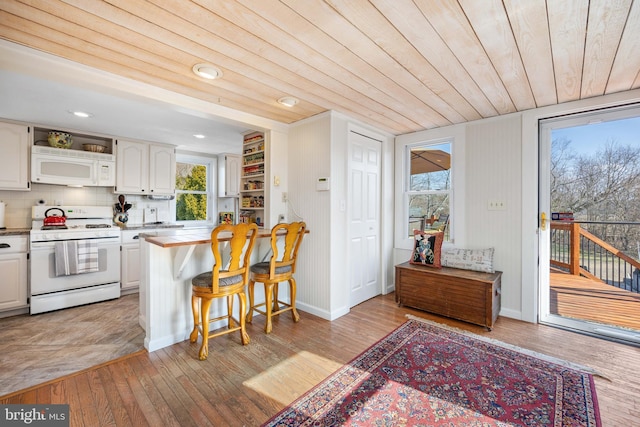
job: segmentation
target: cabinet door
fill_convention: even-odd
[[[29,156],[29,127],[24,125],[20,125],[0,122],[0,152],[3,154],[0,157],[0,189],[9,190],[30,190],[28,168]]]
[[[219,197],[238,197],[240,192],[241,156],[232,154],[225,154],[221,156],[219,163]]]
[[[121,289],[124,290],[136,289],[139,287],[140,279],[140,249],[139,244],[122,245],[121,258]]]
[[[149,192],[149,144],[119,140],[117,144],[116,171],[116,192],[139,194],[141,193],[145,194]]]
[[[175,151],[174,147],[155,145],[150,145],[149,150],[149,185],[151,194],[175,194],[175,189],[176,168]]]
[[[0,254],[0,274],[2,278],[0,285],[0,310],[5,310],[23,307],[27,306],[27,253],[12,253],[10,254]]]

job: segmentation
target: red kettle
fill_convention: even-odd
[[[64,226],[66,222],[66,218],[65,213],[62,209],[58,208],[50,208],[45,211],[45,217],[42,225],[49,226],[53,225],[56,226]],[[61,215],[55,214],[49,215],[49,211],[59,211]]]

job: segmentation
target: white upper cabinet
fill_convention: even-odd
[[[5,190],[17,190],[26,191],[30,190],[29,173],[29,147],[30,143],[29,138],[29,126],[24,125],[0,122],[0,153],[3,153],[0,157],[0,189]]]
[[[121,140],[117,140],[116,145],[116,186],[115,191],[119,193],[136,194],[166,195],[175,193],[175,148],[171,146]]]
[[[221,154],[218,159],[218,180],[219,184],[218,193],[218,197],[238,197],[240,193],[240,180],[241,156],[234,154]]]
[[[148,192],[149,184],[149,145],[145,143],[120,140],[116,141],[116,192],[134,194],[139,194]]]
[[[153,144],[149,146],[149,191],[153,194],[175,194],[176,170],[175,148],[170,146],[158,145]]]

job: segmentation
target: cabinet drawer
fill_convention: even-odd
[[[28,241],[27,237],[21,236],[0,236],[0,254],[27,252],[28,250]]]
[[[123,231],[121,237],[121,241],[122,245],[131,244],[136,244],[140,241],[138,235],[144,231],[140,231],[136,230],[137,231]]]

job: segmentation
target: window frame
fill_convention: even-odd
[[[208,225],[212,223],[214,217],[213,213],[217,210],[214,205],[216,198],[214,193],[217,187],[216,183],[213,178],[217,176],[217,163],[216,158],[202,156],[176,153],[176,180],[177,178],[177,167],[178,163],[186,163],[199,165],[203,165],[207,167],[206,182],[206,191],[185,191],[179,190],[176,186],[176,196],[171,204],[171,216],[176,223],[188,226]],[[204,220],[178,220],[176,217],[176,205],[179,194],[207,194],[207,218]]]
[[[403,258],[408,257],[414,242],[413,238],[406,236],[408,228],[408,200],[405,193],[409,164],[405,149],[409,145],[413,146],[436,145],[445,142],[451,142],[451,160],[452,170],[451,183],[452,191],[450,205],[449,241],[443,244],[444,246],[465,245],[465,181],[465,154],[466,128],[464,123],[426,130],[398,136],[395,140],[394,155],[395,160],[394,183],[395,194],[394,225],[394,247],[396,251],[396,261],[401,262]]]
[[[453,153],[454,141],[453,137],[447,137],[438,139],[412,143],[404,146],[404,164],[407,166],[404,168],[403,195],[404,214],[403,218],[405,232],[409,230],[409,217],[410,213],[409,204],[409,200],[411,196],[424,195],[448,195],[449,201],[449,227],[452,221],[451,220],[454,209],[453,203],[454,185],[453,179],[454,171],[454,157]],[[445,190],[411,190],[411,150],[418,148],[428,149],[431,147],[444,145],[449,144],[450,164],[449,189]],[[406,233],[408,239],[412,241],[414,237]],[[449,233],[450,238],[444,242],[450,242],[452,238],[452,233]]]

